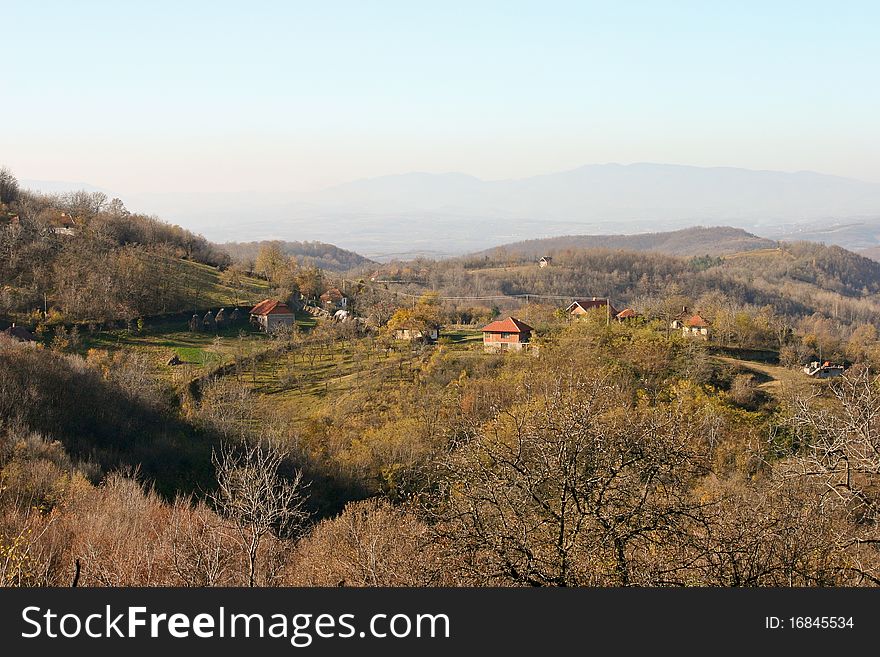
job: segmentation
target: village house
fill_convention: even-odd
[[[822,363],[814,361],[803,368],[804,373],[812,377],[819,379],[837,378],[843,375],[844,371],[844,366],[826,361]]]
[[[681,322],[682,333],[686,337],[697,337],[705,340],[709,340],[711,322],[710,322],[698,314],[694,314]]]
[[[347,309],[347,297],[337,288],[330,288],[322,294],[319,297],[322,307],[326,310]]]
[[[282,326],[289,326],[295,324],[295,315],[288,305],[277,300],[271,299],[266,299],[255,306],[250,312],[251,322],[259,327],[265,332],[270,333]]]
[[[626,308],[615,315],[615,319],[619,322],[623,322],[637,318],[639,315],[634,309],[630,308]]]
[[[566,312],[572,317],[577,319],[581,318],[594,309],[600,308],[604,310],[609,318],[617,316],[618,312],[608,298],[601,298],[594,297],[587,299],[576,300],[566,308]]]
[[[549,266],[552,262],[552,257],[548,256],[544,256],[539,259],[538,263],[540,268],[545,268]]]
[[[440,329],[440,325],[432,325],[426,329],[415,327],[399,327],[394,330],[394,337],[398,340],[421,340],[425,342],[435,342],[439,339]]]
[[[505,351],[509,350],[518,351],[524,349],[529,345],[532,333],[534,329],[523,322],[513,317],[509,317],[503,320],[497,320],[482,328],[484,351]]]

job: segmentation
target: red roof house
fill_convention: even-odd
[[[530,341],[531,335],[534,329],[525,323],[513,317],[509,317],[503,320],[497,320],[482,328],[484,347],[486,351],[521,350],[527,346]]]
[[[579,317],[585,315],[590,311],[599,308],[605,310],[607,305],[611,317],[615,317],[618,312],[607,298],[601,298],[593,297],[590,299],[584,299],[576,300],[565,309],[572,317]]]
[[[699,314],[694,314],[683,321],[682,326],[683,335],[687,336],[698,337],[708,341],[711,323]]]
[[[292,325],[295,321],[295,315],[291,309],[283,302],[273,299],[267,299],[257,304],[250,312],[251,321],[263,330],[270,333],[280,326],[287,326]]]

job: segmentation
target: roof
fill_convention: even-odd
[[[480,329],[485,333],[525,333],[533,331],[534,329],[520,320],[512,317],[509,317],[503,320],[497,320]]]
[[[617,314],[616,317],[618,319],[626,319],[633,318],[637,316],[637,314],[635,310],[631,308],[627,308]]]
[[[325,301],[337,301],[341,300],[344,296],[342,292],[337,288],[331,288],[326,291],[320,295],[320,300]]]
[[[28,330],[20,326],[12,326],[1,332],[5,335],[13,339],[23,342],[32,342],[36,341],[36,336]]]
[[[253,308],[251,309],[250,314],[255,315],[284,314],[294,314],[287,305],[277,300],[271,299],[266,299],[259,303]]]
[[[606,298],[600,298],[594,297],[591,299],[584,299],[576,300],[565,309],[569,312],[576,306],[580,306],[585,311],[595,308],[604,308],[607,303],[610,307],[611,314],[617,315],[617,311],[612,304],[610,304]]]
[[[710,322],[708,321],[698,314],[694,314],[685,321],[685,324],[687,327],[702,328],[710,326]]]

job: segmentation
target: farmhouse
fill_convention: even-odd
[[[538,263],[540,268],[545,268],[549,266],[552,262],[552,257],[548,256],[544,256],[539,259]]]
[[[255,306],[250,312],[251,322],[259,327],[264,331],[269,333],[281,326],[289,326],[295,323],[295,316],[293,312],[286,304],[276,300],[270,299],[266,299]]]
[[[684,319],[681,323],[683,335],[687,337],[698,337],[705,340],[709,340],[709,334],[711,323],[699,314],[694,314],[688,318]]]
[[[527,347],[534,329],[516,318],[509,317],[503,320],[497,320],[482,328],[484,349],[488,351],[522,350]]]
[[[432,325],[425,328],[414,326],[405,326],[396,328],[394,332],[395,339],[402,340],[421,340],[425,342],[435,342],[439,339],[440,329],[439,325]]]
[[[601,298],[593,297],[589,299],[576,300],[566,308],[566,312],[571,316],[575,318],[580,318],[588,313],[588,312],[597,308],[602,308],[612,317],[616,317],[618,312],[607,298]]]
[[[631,308],[627,308],[615,315],[615,319],[620,322],[634,319],[639,316],[635,310]]]
[[[327,310],[344,309],[347,307],[347,299],[343,293],[337,288],[330,288],[319,296],[323,308]]]

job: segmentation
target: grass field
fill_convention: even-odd
[[[261,403],[284,407],[291,416],[306,420],[321,413],[327,401],[344,404],[345,395],[369,389],[380,390],[414,380],[423,366],[439,349],[466,358],[484,358],[481,332],[473,330],[442,331],[440,344],[432,346],[411,345],[404,341],[397,341],[391,349],[379,348],[371,337],[319,347],[302,346],[285,353],[261,361],[246,377],[253,390],[261,399]]]
[[[146,321],[142,331],[121,329],[83,335],[79,351],[85,352],[89,349],[128,350],[147,355],[155,365],[156,372],[161,376],[167,377],[180,366],[173,367],[166,364],[172,356],[177,355],[185,369],[194,376],[239,358],[248,358],[274,347],[274,341],[264,333],[257,330],[245,320],[218,331],[189,332],[187,320],[179,317]],[[315,326],[316,320],[312,317],[304,314],[297,316],[297,324],[303,331]]]

